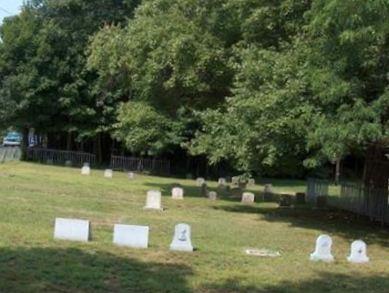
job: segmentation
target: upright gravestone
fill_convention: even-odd
[[[332,240],[330,236],[326,235],[321,235],[317,238],[316,243],[315,251],[310,255],[310,260],[315,261],[320,261],[331,262],[335,259],[334,258],[331,252],[332,242]]]
[[[218,186],[220,187],[224,187],[228,184],[227,183],[225,178],[219,178],[218,181]]]
[[[186,251],[191,252],[193,251],[193,247],[191,241],[191,228],[189,225],[181,223],[176,225],[173,240],[170,246],[170,250],[179,251]]]
[[[351,252],[349,257],[347,258],[349,262],[354,263],[365,263],[369,262],[369,258],[367,255],[367,247],[365,242],[361,240],[356,240],[358,241],[354,241],[351,245]]]
[[[240,177],[238,176],[233,176],[231,179],[231,183],[233,186],[237,186],[239,185]]]
[[[252,179],[249,179],[247,184],[250,188],[251,187],[255,186],[255,179],[251,178]]]
[[[55,220],[54,237],[55,239],[64,240],[76,241],[87,242],[90,240],[91,236],[90,226],[90,222],[86,220],[58,218],[57,218]]]
[[[161,192],[156,190],[152,190],[147,192],[146,207],[145,205],[144,209],[158,210],[162,210],[161,203]]]
[[[248,192],[244,192],[242,195],[242,203],[250,204],[254,203],[255,199],[255,195],[252,193]]]
[[[172,189],[172,199],[176,199],[180,200],[184,199],[184,192],[183,188],[179,187],[175,187],[173,188]]]
[[[91,172],[90,167],[85,165],[84,165],[81,170],[81,175],[85,175],[89,176]]]
[[[201,186],[200,190],[201,196],[206,197],[208,196],[208,188],[206,183],[203,183]]]
[[[147,226],[125,225],[117,224],[114,227],[114,232],[113,243],[120,246],[125,246],[135,248],[148,248],[149,231],[149,227]]]
[[[217,193],[214,191],[210,191],[208,194],[208,198],[211,200],[217,200]]]
[[[109,178],[109,179],[113,178],[113,170],[109,169],[106,169],[104,172],[104,176],[105,178]]]
[[[200,177],[196,179],[196,184],[199,188],[200,187],[204,184],[205,184],[205,179],[201,177]]]
[[[135,173],[133,172],[128,172],[127,176],[128,174],[128,179],[132,180],[133,179],[135,178]]]
[[[272,184],[266,184],[264,185],[263,200],[266,201],[272,201],[273,199],[273,189]]]

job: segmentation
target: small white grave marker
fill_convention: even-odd
[[[254,203],[255,199],[255,195],[252,193],[248,192],[244,192],[242,195],[242,203]]]
[[[89,176],[91,172],[90,167],[88,166],[83,166],[81,170],[81,175],[85,175]]]
[[[361,240],[356,240],[358,241],[354,241],[351,245],[351,253],[349,257],[347,258],[349,262],[356,263],[365,263],[369,262],[369,258],[367,255],[367,247],[365,242]]]
[[[90,238],[90,222],[87,220],[72,219],[56,218],[55,222],[54,237],[56,239],[64,240],[77,241],[87,242]]]
[[[193,251],[193,247],[191,241],[191,227],[187,224],[180,223],[182,224],[177,224],[175,227],[175,231],[174,235],[173,240],[170,246],[170,250],[191,252]]]
[[[316,243],[315,251],[310,255],[310,260],[315,261],[320,261],[331,262],[335,259],[334,258],[331,253],[332,241],[331,237],[327,235],[321,235],[317,238]]]
[[[104,177],[107,178],[111,179],[112,177],[113,179],[113,170],[109,169],[106,169],[104,173]]]
[[[181,200],[184,199],[184,192],[183,188],[178,187],[174,187],[172,190],[172,197],[173,199],[177,199]]]
[[[221,186],[225,186],[227,183],[225,178],[219,178],[218,181],[218,185]]]
[[[248,180],[248,186],[254,186],[255,184],[255,179],[252,178]]]
[[[161,192],[156,190],[152,190],[147,192],[147,196],[146,205],[144,208],[147,209],[162,210],[161,203]]]
[[[133,172],[129,172],[128,175],[128,179],[132,180],[133,179],[135,178],[135,173]]]
[[[199,188],[200,187],[205,183],[205,179],[201,177],[200,177],[196,179],[196,184]]]
[[[240,180],[240,177],[238,176],[233,176],[231,179],[232,186],[233,185],[238,185]]]
[[[149,231],[149,227],[145,226],[127,225],[115,224],[114,229],[113,243],[120,246],[124,246],[136,248],[148,248]]]
[[[210,191],[208,194],[208,198],[211,200],[217,200],[217,193],[214,191]]]

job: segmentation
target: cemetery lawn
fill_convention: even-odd
[[[200,196],[200,191],[193,180],[142,176],[130,181],[124,173],[115,172],[113,179],[103,179],[103,171],[92,170],[91,177],[81,176],[78,168],[57,167],[17,162],[0,164],[0,292],[218,292],[389,292],[389,231],[342,212],[315,210],[306,205],[290,209],[279,209],[275,203],[265,203],[258,200],[254,205],[246,206],[225,194],[216,202]],[[93,241],[89,243],[79,243],[53,240],[53,225],[55,217],[66,217],[88,219],[92,222]],[[113,227],[115,223],[150,225],[150,247],[144,250],[115,247],[112,243]],[[172,252],[168,249],[173,235],[174,225],[181,222],[188,223],[192,228],[192,242],[197,249],[194,253]],[[333,252],[336,259],[333,264],[309,262],[309,254],[313,251],[316,238],[323,232],[333,237]],[[360,238],[367,242],[371,263],[363,265],[350,264],[346,260],[351,242]],[[163,196],[164,212],[144,211],[146,190],[161,189]],[[278,192],[304,191],[304,181],[275,181],[267,180],[275,185]],[[262,258],[244,255],[245,248],[270,249],[282,253],[280,258]],[[173,201],[170,197],[170,190],[174,183],[180,183],[185,189],[185,199]],[[252,190],[257,193],[263,188],[257,184]]]

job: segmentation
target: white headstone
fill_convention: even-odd
[[[135,178],[135,173],[133,172],[129,172],[128,175],[128,179],[130,179],[130,180]]]
[[[233,176],[231,179],[231,183],[234,185],[238,185],[240,180],[239,176]]]
[[[255,195],[252,193],[248,192],[244,192],[242,195],[242,203],[254,203],[255,199]]]
[[[90,222],[87,220],[72,219],[56,218],[55,222],[54,237],[56,239],[65,240],[78,241],[87,242],[90,238]]]
[[[107,178],[112,178],[113,176],[113,170],[109,169],[106,169],[104,173],[104,177]]]
[[[225,186],[226,184],[226,179],[224,178],[219,178],[218,181],[218,185],[221,186]]]
[[[367,247],[365,242],[361,240],[356,240],[358,241],[354,241],[351,245],[351,253],[349,257],[347,258],[349,262],[356,263],[365,263],[369,262],[369,258],[367,255]]]
[[[81,170],[81,175],[90,175],[91,171],[90,172],[90,167],[88,166],[83,166]]]
[[[317,238],[316,243],[315,251],[310,255],[310,260],[315,261],[319,261],[332,262],[334,259],[333,255],[331,254],[332,240],[330,236],[326,235],[321,235]]]
[[[184,198],[184,192],[183,188],[178,187],[174,187],[172,190],[172,198],[175,199],[180,199],[180,200]]]
[[[208,193],[208,198],[211,200],[217,200],[217,193],[213,191],[212,191]]]
[[[151,209],[162,210],[161,203],[161,192],[156,190],[152,190],[147,192],[147,197],[145,209]]]
[[[196,179],[196,185],[200,187],[205,183],[205,179],[201,177],[200,177]]]
[[[170,250],[181,251],[186,251],[191,252],[193,251],[193,247],[191,241],[191,228],[189,225],[181,223],[182,224],[177,224],[175,227],[175,231],[174,235],[173,240],[170,246]]]
[[[248,186],[254,186],[255,184],[255,179],[252,178],[248,180]]]
[[[120,246],[124,246],[136,248],[148,248],[149,230],[149,226],[124,225],[120,224],[115,224],[114,229],[113,243]]]

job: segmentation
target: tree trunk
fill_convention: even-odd
[[[340,174],[341,160],[339,157],[336,161],[335,174],[335,185],[338,185],[339,184]]]

